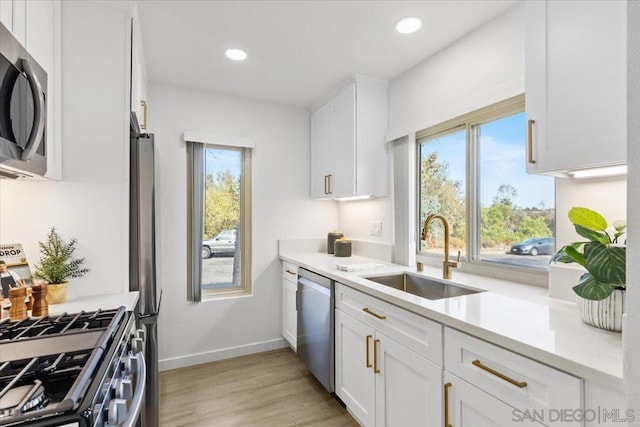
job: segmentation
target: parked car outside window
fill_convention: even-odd
[[[532,256],[552,254],[555,252],[555,242],[553,237],[533,237],[512,245],[510,251],[507,253],[516,254],[528,254]]]
[[[214,238],[202,241],[202,258],[206,259],[207,258],[214,254],[233,254],[235,250],[236,238],[236,230],[221,230]]]

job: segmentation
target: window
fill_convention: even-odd
[[[419,218],[421,228],[428,214],[442,214],[450,222],[450,245],[452,253],[459,252],[471,264],[508,268],[513,267],[544,271],[555,249],[555,190],[553,177],[526,174],[526,120],[524,112],[524,96],[519,96],[422,131],[418,133],[419,183]],[[429,228],[426,241],[420,241],[417,247],[421,255],[428,256],[435,252],[441,257],[444,244],[443,228],[440,222],[434,221]]]
[[[190,220],[190,261],[189,298],[195,302],[221,296],[242,295],[250,293],[250,169],[250,149],[246,147],[225,146],[191,142],[189,146],[190,186],[189,216]]]

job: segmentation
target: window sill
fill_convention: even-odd
[[[241,290],[231,290],[212,292],[202,292],[202,302],[208,302],[221,300],[241,298],[251,297],[253,296],[252,292],[243,289]]]

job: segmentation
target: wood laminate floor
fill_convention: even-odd
[[[321,427],[349,427],[358,425],[334,397],[329,394],[309,372],[293,352],[288,348],[199,365],[160,373],[160,423],[162,427],[185,426],[246,427],[316,426]]]

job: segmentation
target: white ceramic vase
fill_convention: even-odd
[[[618,332],[622,331],[622,318],[624,307],[624,303],[626,291],[621,289],[615,289],[609,297],[599,301],[588,300],[578,297],[578,305],[581,315],[583,321],[588,324],[598,328]]]

